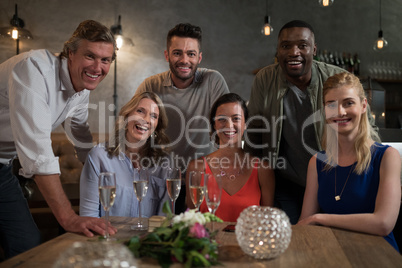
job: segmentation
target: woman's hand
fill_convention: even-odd
[[[298,225],[317,225],[319,224],[318,219],[320,215],[321,214],[315,214],[310,216],[309,216],[301,220],[300,219],[298,223],[296,224]]]

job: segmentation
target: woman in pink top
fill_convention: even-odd
[[[274,192],[275,183],[273,170],[269,167],[269,163],[265,161],[261,161],[257,158],[251,156],[242,149],[242,140],[243,134],[246,128],[246,123],[248,116],[248,111],[245,102],[241,97],[234,93],[230,93],[222,96],[215,102],[211,110],[210,118],[211,132],[211,139],[215,141],[218,150],[204,157],[191,161],[186,172],[187,176],[186,191],[186,203],[189,208],[194,208],[189,192],[189,175],[191,171],[204,171],[211,175],[219,174],[222,176],[223,186],[221,202],[215,214],[224,221],[235,222],[243,209],[252,205],[273,206]],[[208,208],[204,200],[200,207],[200,212],[207,212]]]

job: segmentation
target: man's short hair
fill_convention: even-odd
[[[113,44],[114,50],[112,60],[115,60],[117,47],[114,36],[110,29],[98,22],[93,20],[86,20],[81,22],[72,35],[69,40],[64,43],[64,47],[61,56],[68,58],[69,56],[69,52],[76,52],[79,46],[80,40],[87,40],[91,42],[105,42]]]
[[[300,20],[294,20],[285,24],[280,30],[278,34],[278,38],[283,30],[289,28],[299,27],[304,28],[308,28],[314,35],[314,30],[312,26],[308,23],[304,21]]]
[[[168,32],[167,37],[167,48],[168,50],[171,44],[171,40],[173,36],[182,37],[193,38],[198,40],[199,45],[199,49],[201,50],[202,36],[202,31],[200,27],[198,26],[193,25],[189,23],[182,23],[178,24]]]

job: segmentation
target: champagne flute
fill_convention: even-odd
[[[205,173],[200,171],[191,171],[189,175],[189,184],[190,196],[193,203],[197,210],[198,211],[199,211],[201,203],[203,202],[204,198],[205,190],[204,183],[205,177],[209,175]]]
[[[179,195],[181,188],[181,172],[180,168],[169,168],[166,180],[167,190],[168,190],[168,194],[172,202],[172,212],[174,216],[175,214],[175,202]]]
[[[103,172],[99,174],[99,198],[105,212],[105,222],[106,226],[105,230],[105,234],[104,238],[108,241],[114,240],[109,237],[108,227],[109,225],[109,209],[113,206],[116,194],[116,182],[115,173],[109,172]]]
[[[149,177],[149,173],[148,169],[144,168],[137,168],[138,174],[135,174],[134,177],[133,183],[134,191],[136,195],[138,202],[138,209],[139,213],[138,220],[131,227],[132,230],[147,230],[148,228],[148,223],[147,225],[145,221],[143,221],[141,211],[141,203],[142,199],[146,196],[148,188]]]
[[[222,179],[221,175],[217,175],[213,176],[209,176],[205,176],[205,196],[206,202],[209,212],[213,214],[214,215],[220,204],[222,191]],[[214,223],[212,220],[212,232],[214,229]]]

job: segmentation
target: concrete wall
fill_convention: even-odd
[[[379,31],[379,0],[336,0],[331,7],[323,8],[318,5],[318,0],[269,0],[269,12],[274,30],[274,36],[264,37],[260,33],[266,11],[266,2],[262,0],[189,0],[185,1],[173,0],[68,0],[0,0],[0,27],[8,26],[14,11],[14,3],[19,4],[19,15],[34,36],[34,40],[21,40],[21,52],[33,49],[46,48],[53,52],[60,52],[63,45],[81,21],[87,19],[94,19],[108,26],[115,24],[119,13],[122,17],[123,33],[132,38],[136,46],[118,51],[118,108],[127,102],[143,79],[151,75],[167,70],[168,66],[164,59],[165,40],[168,30],[180,22],[188,22],[201,26],[203,30],[203,59],[201,66],[218,70],[223,74],[231,91],[239,94],[248,100],[253,79],[253,70],[260,68],[273,62],[276,46],[277,33],[284,23],[294,19],[307,20],[315,29],[318,48],[342,52],[358,53],[361,59],[362,75],[367,74],[370,64],[379,61],[402,63],[402,25],[396,17],[402,13],[402,0],[383,0],[382,17],[384,35],[389,43],[387,51],[379,53],[373,51],[372,47]],[[93,132],[102,132],[109,127],[108,118],[114,114],[108,110],[109,104],[113,103],[113,79],[114,67],[112,66],[108,76],[91,96],[91,102],[98,105],[99,109],[90,111],[90,124]],[[0,38],[0,62],[4,61],[15,54],[15,43],[11,39]]]

